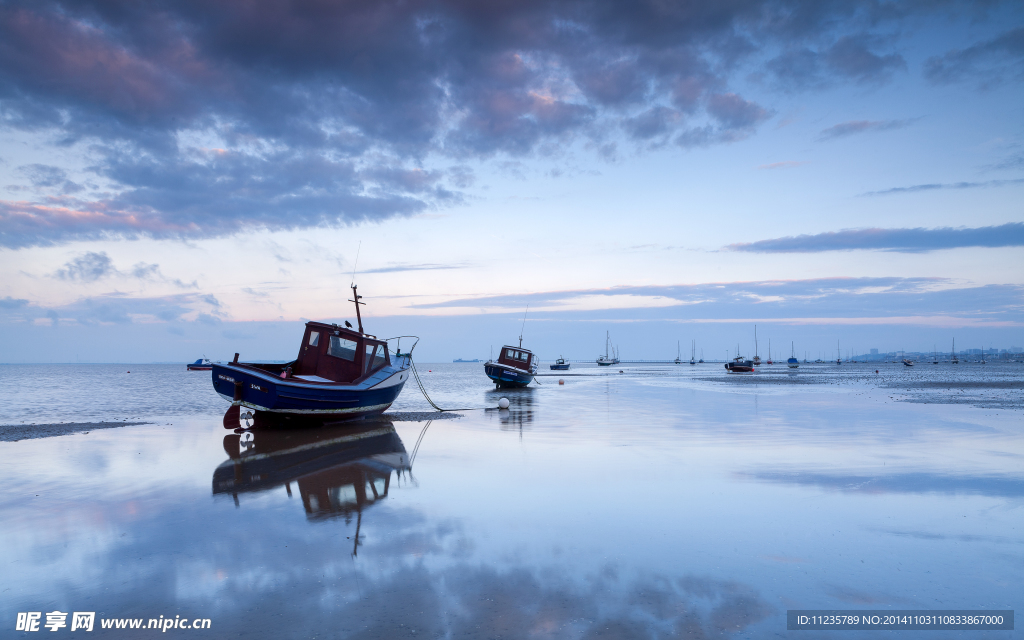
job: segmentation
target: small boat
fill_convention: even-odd
[[[691,357],[689,363],[690,365],[694,365],[696,364],[695,355],[695,341],[692,341],[691,352]]]
[[[342,326],[313,321],[307,322],[296,359],[289,362],[240,362],[237,352],[232,363],[213,363],[212,382],[217,393],[231,402],[235,424],[231,427],[231,416],[225,415],[225,428],[237,428],[237,414],[241,407],[267,413],[331,416],[345,419],[380,414],[390,407],[408,380],[413,347],[401,354],[399,341],[394,352],[389,351],[388,342],[399,338],[383,340],[364,332],[359,307],[362,303],[356,285],[352,286],[358,324],[358,332],[347,322]]]
[[[959,360],[956,354],[955,347],[955,337],[952,343],[951,360],[951,364],[959,364]]]
[[[482,361],[478,359],[463,359],[459,358],[461,359],[455,359],[454,358],[453,363],[478,363]]]
[[[795,348],[793,343],[791,343],[791,356],[787,359],[787,364],[789,368],[799,368],[799,360],[795,356]]]
[[[905,358],[902,361],[903,366],[912,367],[914,366],[914,362],[906,358]]]
[[[555,362],[555,363],[550,365],[550,370],[570,370],[570,363],[566,362],[563,357],[560,356]]]
[[[504,387],[514,388],[525,387],[533,381],[538,369],[537,358],[532,352],[521,347],[522,341],[520,337],[520,347],[504,345],[499,353],[499,357],[497,361],[490,360],[484,364],[485,373],[499,388]]]
[[[841,352],[839,346],[839,342],[837,339],[837,358],[836,362],[837,366],[842,364],[841,357]]]
[[[678,365],[682,363],[681,356],[680,345],[678,340],[677,342],[677,356],[675,360],[674,359],[674,364]]]
[[[698,361],[699,364],[703,364],[704,363],[703,356],[703,352],[701,349],[701,356],[699,360]]]
[[[187,364],[187,371],[203,371],[212,370],[213,366],[212,362],[208,358],[204,357],[196,360],[195,362]]]
[[[600,366],[608,366],[619,363],[617,352],[614,348],[610,350],[610,334],[606,331],[606,352],[603,356],[599,356],[595,362]]]
[[[752,361],[753,366],[761,366],[761,360],[757,352],[758,351],[757,346],[757,342],[756,325],[754,326],[755,348],[755,355]]]
[[[745,359],[738,354],[731,363],[727,363],[724,365],[729,373],[746,373],[754,371],[754,361]]]

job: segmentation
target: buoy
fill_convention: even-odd
[[[876,374],[880,373],[879,372],[879,370],[876,370]]]
[[[507,409],[510,405],[510,403],[508,399],[503,397],[499,400],[498,405],[500,409]]]
[[[564,379],[560,379],[559,381],[559,385],[564,385]]]
[[[623,370],[619,370],[620,375],[622,372],[623,374]]]

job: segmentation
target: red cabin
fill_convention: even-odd
[[[503,365],[520,369],[528,372],[532,370],[530,366],[535,355],[528,350],[510,346],[504,346],[501,351],[498,358],[497,363]]]
[[[390,363],[387,343],[372,337],[340,326],[311,321],[307,322],[305,331],[298,355],[292,367],[291,376],[315,382],[355,383]]]

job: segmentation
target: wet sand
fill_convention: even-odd
[[[87,433],[93,430],[108,429],[129,426],[138,426],[152,423],[146,422],[125,422],[94,422],[72,423],[36,424],[22,425],[0,425],[0,441],[14,442],[24,440],[68,435],[76,433]]]

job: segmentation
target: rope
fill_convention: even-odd
[[[429,396],[425,389],[412,358],[410,354],[409,356],[410,366],[420,390],[427,401],[434,409],[440,412],[450,412],[476,410],[487,410],[486,407],[465,408],[451,409],[445,409],[437,405]]]

